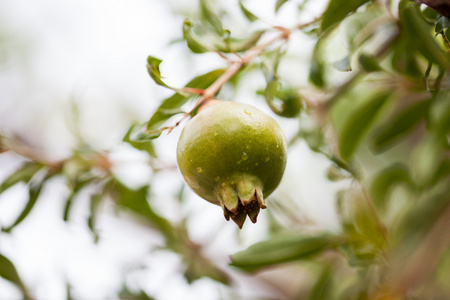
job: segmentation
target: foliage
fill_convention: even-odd
[[[70,222],[71,208],[82,190],[91,188],[89,227],[95,240],[102,237],[96,230],[95,221],[103,202],[107,201],[145,223],[164,237],[166,250],[178,253],[187,266],[183,274],[189,282],[207,276],[232,288],[231,270],[255,273],[292,264],[299,272],[306,269],[312,279],[295,288],[298,295],[310,299],[450,299],[448,262],[450,258],[448,231],[450,224],[450,199],[448,194],[450,181],[450,76],[449,18],[426,7],[405,0],[399,1],[331,0],[319,18],[289,28],[269,27],[240,0],[238,9],[249,24],[261,22],[267,27],[247,33],[247,38],[235,37],[223,22],[225,14],[207,1],[200,0],[197,19],[186,19],[180,25],[188,51],[200,55],[209,52],[224,58],[224,68],[210,71],[194,78],[181,88],[170,87],[163,81],[159,67],[162,60],[152,56],[147,57],[147,67],[150,77],[156,84],[174,91],[173,95],[163,100],[146,124],[132,125],[122,141],[148,154],[155,173],[161,171],[156,166],[159,159],[152,146],[164,130],[172,131],[184,119],[195,115],[199,107],[217,95],[224,85],[234,90],[245,78],[257,73],[265,75],[267,86],[254,94],[262,99],[276,115],[312,125],[300,127],[291,145],[302,140],[315,152],[328,158],[332,167],[327,177],[331,180],[349,180],[348,187],[335,196],[341,226],[338,232],[309,232],[305,229],[293,231],[276,217],[271,218],[267,239],[231,255],[231,266],[226,271],[201,253],[202,245],[193,242],[185,225],[186,217],[177,225],[162,216],[153,208],[150,196],[151,183],[136,189],[129,188],[113,175],[107,152],[92,149],[84,144],[69,157],[57,162],[50,162],[18,152],[7,134],[0,139],[0,152],[16,152],[25,158],[25,162],[0,185],[0,194],[17,184],[25,184],[29,192],[29,201],[14,222],[2,230],[2,234],[12,233],[36,206],[42,189],[52,177],[63,178],[70,192],[61,217]],[[279,73],[278,65],[288,58],[289,36],[297,33],[307,35],[316,41],[309,63],[309,86],[294,85]],[[0,253],[0,276],[16,284],[27,299],[32,297],[12,263]],[[330,47],[344,35],[348,51],[342,60],[332,61]],[[119,296],[124,299],[152,299],[142,290],[134,296],[125,285]],[[276,12],[296,3],[284,0],[273,3]],[[289,211],[290,202],[279,203]]]

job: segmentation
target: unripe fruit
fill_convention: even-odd
[[[193,191],[201,197],[210,202],[222,206],[226,220],[232,219],[241,229],[247,215],[254,224],[261,208],[266,208],[264,198],[270,195],[278,186],[284,172],[286,164],[286,141],[278,124],[270,117],[253,106],[232,102],[219,102],[201,111],[191,120],[187,123],[182,132],[177,146],[177,159],[179,168],[186,181]]]

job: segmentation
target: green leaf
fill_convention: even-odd
[[[431,186],[439,182],[439,181],[444,180],[448,178],[450,174],[450,160],[448,159],[443,161],[442,162],[439,166],[434,174],[435,175],[430,178],[429,182],[426,182],[425,186]]]
[[[276,114],[283,117],[290,118],[297,117],[301,110],[302,106],[300,97],[295,90],[289,88],[285,89],[281,89],[281,85],[275,76],[273,79],[269,81],[264,92],[264,95],[267,103],[271,110]]]
[[[152,209],[147,200],[148,190],[149,192],[149,186],[144,186],[138,189],[131,189],[114,179],[106,186],[106,190],[112,197],[117,205],[130,211],[142,217],[159,230],[166,237],[169,242],[175,240],[173,228],[169,221],[159,215]]]
[[[315,122],[316,120],[307,119],[300,117],[300,120],[298,136],[304,140],[307,144],[310,149],[315,152],[321,152],[321,148],[325,145],[325,138],[324,133],[321,126]]]
[[[210,261],[203,256],[198,250],[198,248],[192,248],[192,242],[188,239],[188,245],[182,245],[181,253],[184,259],[186,266],[186,270],[184,271],[184,275],[187,281],[190,283],[205,276],[222,283],[226,285],[230,285],[230,278],[226,273],[216,266]]]
[[[323,58],[323,47],[324,39],[322,36],[317,42],[314,48],[311,60],[310,68],[309,73],[309,79],[311,83],[320,88],[324,88],[326,84],[325,79],[325,64]]]
[[[200,10],[202,19],[206,20],[207,22],[211,27],[219,36],[223,36],[225,32],[220,18],[211,8],[207,0],[200,0]]]
[[[438,20],[436,24],[435,31],[436,33],[440,33],[444,31],[446,29],[450,27],[450,20],[449,18],[445,16],[441,16]]]
[[[415,187],[409,170],[405,165],[401,164],[395,164],[380,171],[372,181],[369,188],[369,193],[373,202],[379,209],[384,210],[388,195],[389,191],[395,186],[403,183],[408,185],[411,187]]]
[[[0,193],[4,192],[5,190],[14,185],[20,182],[28,183],[33,176],[41,169],[43,168],[43,165],[33,162],[26,162],[17,170],[7,178],[6,178],[0,186]]]
[[[168,86],[162,81],[160,72],[159,67],[160,63],[161,65],[162,60],[152,56],[148,56],[147,61],[147,69],[150,76],[154,81],[157,84],[164,87],[171,88]]]
[[[207,46],[203,43],[199,37],[192,32],[192,29],[194,25],[189,19],[185,19],[183,23],[183,36],[186,41],[189,48],[192,52],[197,53],[204,53],[210,51]]]
[[[240,8],[245,17],[251,22],[252,22],[258,19],[258,17],[257,17],[248,10],[245,7],[242,3],[242,1],[240,0],[239,3]]]
[[[349,57],[359,48],[366,42],[372,38],[374,34],[373,30],[370,29],[370,24],[374,24],[374,20],[383,16],[385,12],[380,5],[370,5],[365,10],[357,12],[347,17],[343,21],[341,25],[345,34],[345,40],[347,44],[349,51]]]
[[[250,37],[241,39],[233,38],[229,37],[225,39],[219,41],[214,44],[214,48],[219,51],[227,53],[234,53],[246,51],[257,44],[261,37],[266,31],[258,31],[253,33]]]
[[[343,179],[347,179],[349,178],[347,174],[343,173],[342,168],[334,164],[328,168],[326,172],[326,176],[329,181],[335,182]]]
[[[422,15],[427,19],[433,22],[436,22],[439,17],[440,17],[439,13],[438,13],[434,10],[428,6],[427,7],[426,6],[422,12]]]
[[[16,285],[19,288],[23,295],[25,299],[30,299],[30,298],[24,284],[19,275],[14,265],[9,259],[4,256],[0,254],[0,276],[5,279]]]
[[[450,99],[450,90],[442,91],[436,94],[436,97],[431,100],[433,105],[430,109],[430,116],[429,123],[432,124],[433,132],[437,135],[441,137],[445,137],[446,135],[450,133],[450,102],[447,100]]]
[[[5,228],[1,228],[3,232],[9,232],[22,222],[28,215],[31,211],[36,203],[38,199],[39,195],[47,177],[38,182],[32,182],[29,184],[28,201],[25,207],[13,224]]]
[[[90,183],[92,182],[95,177],[91,176],[88,177],[83,179],[79,177],[75,178],[74,182],[68,182],[67,186],[69,187],[70,191],[64,208],[63,219],[64,221],[68,221],[71,207],[72,207],[73,201],[77,194],[86,186]]]
[[[449,208],[450,198],[448,192],[446,191],[442,193],[425,197],[416,203],[410,202],[411,204],[406,211],[397,221],[395,231],[401,238],[400,243],[410,250],[415,248],[422,239],[429,231],[436,222]]]
[[[411,46],[411,44],[408,40],[407,35],[401,35],[398,40],[394,43],[392,59],[392,68],[396,71],[403,74],[415,79],[419,79],[423,76],[421,68],[418,61],[418,53],[416,48]]]
[[[99,237],[95,227],[97,218],[98,212],[99,207],[104,195],[103,193],[96,193],[90,196],[90,214],[88,220],[88,226],[91,231],[93,234],[96,242],[98,241]]]
[[[425,100],[416,103],[408,107],[399,113],[395,116],[390,118],[387,124],[380,128],[375,135],[374,140],[374,149],[379,152],[385,150],[390,147],[415,128],[419,123],[422,120],[426,117],[431,101]]]
[[[187,19],[184,22],[183,27],[184,37],[187,42],[188,47],[195,53],[202,53],[212,51],[218,51],[228,53],[233,53],[245,51],[254,46],[265,32],[265,30],[260,30],[253,33],[248,38],[235,38],[230,36],[229,31],[224,31],[229,34],[219,35],[209,32],[199,36],[193,32],[194,24]]]
[[[123,142],[130,144],[135,149],[147,152],[151,157],[156,157],[156,153],[154,149],[153,144],[151,141],[147,140],[142,140],[138,139],[138,133],[135,132],[143,132],[145,128],[145,124],[142,126],[138,126],[137,124],[133,124],[130,128],[126,134],[123,139]]]
[[[282,263],[305,259],[322,252],[323,250],[336,247],[344,242],[343,238],[325,234],[324,235],[310,236],[288,235],[276,236],[269,240],[257,243],[245,250],[232,255],[231,258],[231,265],[250,272],[266,267]]]
[[[287,2],[289,0],[277,0],[276,4],[275,5],[275,12],[279,12],[278,11],[281,7],[281,6]]]
[[[363,70],[370,73],[370,72],[374,72],[381,71],[383,70],[380,65],[377,59],[377,58],[372,55],[367,55],[369,54],[362,53],[359,57],[358,61]]]
[[[280,84],[277,78],[274,78],[268,82],[264,91],[264,96],[268,105],[273,110],[271,105],[280,85]]]
[[[308,294],[308,298],[306,299],[313,300],[325,300],[332,299],[335,295],[333,288],[333,270],[332,266],[325,266],[319,275],[313,286]]]
[[[368,0],[349,0],[345,1],[339,0],[330,0],[329,4],[325,11],[322,19],[321,28],[322,32],[325,32],[335,25],[342,21],[348,14],[354,11],[364,4],[370,1]]]
[[[183,105],[193,96],[186,96],[176,93],[174,95],[164,100],[153,115],[148,122],[146,126],[148,131],[155,130],[160,125],[178,112],[182,105]],[[202,75],[195,78],[186,84],[186,87],[202,89],[206,89],[208,87],[220,77],[223,73],[225,69],[218,69]]]
[[[385,241],[386,228],[381,223],[375,210],[372,209],[372,200],[368,198],[366,194],[361,191],[354,190],[353,192],[348,200],[348,204],[349,220],[358,232],[364,237],[363,242],[368,243],[374,247],[373,252],[384,247],[386,240]]]
[[[352,70],[350,63],[349,56],[345,56],[344,58],[340,60],[333,63],[333,66],[339,71],[343,72],[347,72]]]
[[[417,6],[410,4],[400,11],[400,19],[410,44],[415,46],[422,55],[432,62],[438,64],[447,69],[450,69],[450,62],[448,57],[435,41],[430,31],[431,27],[425,21],[422,17]]]
[[[139,292],[132,292],[124,285],[122,289],[119,293],[119,299],[122,300],[153,300],[155,299],[147,295],[144,291],[140,290]]]
[[[348,160],[356,149],[367,131],[375,119],[378,113],[383,106],[392,94],[392,91],[384,91],[373,96],[359,108],[352,112],[339,137],[339,147],[340,153],[343,159]]]

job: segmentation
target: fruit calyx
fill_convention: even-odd
[[[253,223],[257,223],[257,217],[259,213],[260,209],[265,209],[266,207],[262,192],[262,186],[259,180],[254,176],[246,174],[242,174],[235,177],[231,180],[224,182],[218,188],[216,193],[224,212],[224,216],[228,222],[231,218],[241,230],[247,216],[247,214]]]

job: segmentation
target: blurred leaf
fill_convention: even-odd
[[[325,143],[325,139],[324,134],[320,125],[319,124],[315,124],[313,120],[309,118],[307,119],[301,117],[300,120],[298,136],[304,140],[307,144],[310,149],[315,152],[320,152],[322,147]]]
[[[333,65],[338,71],[345,72],[351,71],[352,69],[350,65],[350,61],[348,56],[345,56],[344,58],[340,60],[333,63]]]
[[[282,89],[276,93],[277,98],[281,100],[280,108],[276,114],[283,117],[289,118],[293,118],[297,117],[303,108],[300,96],[296,91],[290,88]]]
[[[348,160],[356,149],[364,136],[375,119],[378,113],[383,106],[392,94],[392,91],[385,92],[380,92],[374,95],[360,107],[351,113],[339,137],[339,147],[340,153],[343,159]]]
[[[325,235],[310,236],[286,235],[276,236],[267,241],[256,243],[245,250],[232,255],[231,258],[231,265],[250,272],[266,267],[282,263],[294,261],[309,258],[313,255],[319,254],[326,249],[333,248],[343,243],[344,239],[340,237],[324,234]]]
[[[161,65],[162,60],[152,56],[148,56],[147,61],[147,69],[150,76],[154,81],[157,84],[164,87],[171,88],[165,84],[162,80],[159,68],[160,63]]]
[[[410,77],[418,79],[422,77],[422,71],[419,64],[418,59],[417,50],[413,47],[411,45],[406,35],[401,35],[394,44],[393,50],[392,61],[392,66],[394,70]]]
[[[370,24],[373,24],[374,20],[384,15],[385,12],[381,6],[382,5],[371,5],[362,11],[358,11],[344,19],[342,24],[346,39],[345,40],[347,44],[350,58],[355,51],[359,48],[367,41],[374,36],[374,31],[370,29]]]
[[[7,258],[4,256],[0,254],[0,276],[16,285],[20,290],[22,293],[24,297],[24,299],[30,299],[24,284],[19,275],[15,267],[11,261]]]
[[[351,62],[354,54],[357,53],[358,49],[375,36],[376,31],[374,24],[376,24],[376,20],[384,16],[384,11],[380,5],[372,5],[367,7],[363,11],[359,11],[345,18],[340,26],[340,32],[344,31],[347,50],[347,55],[341,60],[334,63],[334,67],[340,71],[346,72],[352,70]],[[389,24],[387,21],[383,27],[387,27]]]
[[[408,107],[393,117],[389,118],[388,122],[382,128],[378,130],[374,138],[374,147],[377,152],[385,150],[399,140],[418,125],[420,121],[424,119],[427,115],[429,106],[431,101],[427,100],[423,100],[412,105]]]
[[[210,51],[219,51],[227,53],[233,53],[245,51],[256,45],[260,38],[265,32],[264,30],[253,32],[249,37],[243,38],[237,38],[231,37],[229,31],[224,31],[228,34],[218,35],[210,32],[200,36],[196,35],[193,30],[194,24],[187,19],[184,22],[183,27],[184,37],[187,42],[189,48],[195,53],[202,53]]]
[[[146,126],[148,131],[154,130],[162,123],[167,120],[175,114],[192,96],[184,96],[176,92],[174,95],[164,100],[153,115],[148,122]],[[186,87],[202,89],[206,89],[208,87],[219,77],[224,73],[224,69],[218,69],[197,77],[192,80],[186,84]]]
[[[359,267],[367,267],[377,263],[378,259],[377,254],[377,250],[372,247],[363,239],[353,241],[340,248],[347,257],[348,263],[350,266]]]
[[[172,226],[169,221],[159,215],[152,209],[147,200],[149,186],[144,186],[138,189],[131,189],[116,180],[111,180],[107,186],[106,192],[109,192],[117,205],[127,209],[149,221],[150,224],[155,227],[170,241],[174,239],[174,234]]]
[[[321,28],[322,32],[326,32],[328,30],[333,26],[340,22],[350,13],[354,11],[364,4],[370,1],[368,0],[349,0],[345,1],[339,0],[330,0],[327,8],[326,9],[322,18]]]
[[[303,0],[298,6],[298,10],[301,11],[303,11],[306,6],[306,4],[310,1],[308,0]]]
[[[431,21],[436,22],[437,20],[440,16],[437,12],[428,6],[426,6],[422,12],[422,15],[427,19]]]
[[[176,197],[180,204],[181,203],[184,201],[184,200],[186,184],[183,182],[180,187],[179,191],[176,193]]]
[[[436,24],[435,31],[436,33],[440,33],[444,31],[446,29],[450,27],[450,19],[448,17],[442,16],[438,19],[438,20]]]
[[[154,149],[153,144],[151,141],[147,140],[139,140],[138,137],[138,133],[135,132],[141,132],[145,129],[145,125],[143,126],[138,126],[137,124],[133,124],[130,128],[126,134],[123,139],[123,142],[130,144],[133,148],[143,151],[147,152],[151,157],[156,157],[156,153]],[[134,139],[131,138],[133,137]]]
[[[309,73],[309,79],[316,87],[322,88],[326,86],[325,79],[325,64],[323,58],[323,49],[324,37],[321,37],[317,42],[314,48],[311,60],[310,68]]]
[[[22,211],[18,217],[13,223],[13,224],[5,228],[1,228],[3,232],[9,232],[22,222],[28,215],[30,213],[37,201],[42,188],[45,182],[48,178],[47,176],[42,179],[38,181],[34,182],[30,182],[29,187],[28,197],[28,201],[25,207]]]
[[[450,178],[450,160],[447,159],[447,160],[442,161],[442,162],[437,169],[432,178],[430,178],[430,182],[428,182],[427,181],[426,186],[432,186],[438,183],[439,183],[439,181],[447,179],[449,176]]]
[[[363,70],[370,73],[370,72],[374,72],[381,71],[383,70],[379,63],[377,58],[372,55],[367,55],[369,54],[362,53],[359,57],[358,61]]]
[[[158,129],[160,130],[154,130],[142,132],[139,133],[137,137],[137,142],[149,142],[153,139],[158,138],[162,133],[163,129]],[[178,111],[177,113],[179,113]]]
[[[276,114],[283,117],[289,118],[293,118],[298,116],[302,108],[302,105],[300,97],[293,88],[283,88],[277,78],[273,76],[273,78],[269,80],[264,91],[264,95],[266,102],[272,111]]]
[[[122,300],[153,300],[155,299],[147,295],[144,291],[140,290],[140,291],[136,293],[132,292],[124,285],[119,293],[119,299]]]
[[[276,110],[277,109],[272,109],[272,103],[276,93],[277,93],[278,89],[280,84],[277,78],[273,78],[272,80],[267,83],[266,88],[264,91],[264,96],[266,100],[267,103],[272,110]]]
[[[242,12],[247,19],[248,20],[251,22],[252,22],[258,19],[258,17],[257,17],[248,10],[246,9],[244,5],[243,5],[241,0],[239,0],[239,5]]]
[[[433,99],[431,100],[432,104],[429,115],[430,115],[429,122],[431,125],[435,134],[439,136],[444,137],[450,132],[450,102],[447,100],[450,99],[450,90],[445,91],[441,91],[435,95]]]
[[[98,212],[99,207],[104,195],[102,194],[104,193],[96,193],[90,196],[90,214],[88,220],[88,226],[91,231],[93,234],[96,242],[98,241],[99,237],[95,227],[97,218]]]
[[[388,194],[391,189],[395,186],[399,184],[404,183],[414,188],[414,183],[411,177],[410,171],[405,165],[401,164],[394,164],[379,172],[376,176],[372,181],[369,190],[369,192],[374,203],[377,207],[384,210],[387,199]]]
[[[440,217],[449,207],[450,200],[447,190],[443,193],[428,196],[426,195],[417,202],[411,204],[398,220],[398,224],[395,228],[395,232],[400,238],[400,243],[409,248],[414,249],[424,236],[428,233],[430,229]]]
[[[326,175],[327,179],[333,182],[349,178],[349,176],[348,175],[343,173],[341,168],[338,166],[334,164],[327,169]]]
[[[411,45],[413,45],[429,60],[443,67],[448,70],[450,67],[450,62],[447,55],[442,50],[435,41],[430,32],[430,27],[420,15],[419,8],[415,5],[411,4],[400,10],[400,19],[407,36]]]
[[[81,176],[79,176],[74,179],[74,182],[68,182],[67,185],[70,190],[69,193],[64,209],[63,220],[68,222],[71,206],[72,208],[73,200],[76,196],[84,187],[92,182],[95,178],[94,176],[90,176],[86,178],[81,178]]]
[[[197,53],[204,53],[210,51],[206,45],[204,45],[200,38],[192,32],[192,29],[194,25],[189,19],[185,19],[183,23],[183,36],[186,41],[189,48],[192,52]]]
[[[4,180],[0,186],[0,193],[4,192],[5,190],[14,185],[20,182],[28,183],[33,176],[41,169],[43,168],[43,165],[35,162],[26,162],[18,169],[8,177]]]
[[[211,262],[205,258],[201,254],[200,249],[195,249],[198,250],[189,254],[183,253],[184,257],[187,267],[184,273],[185,278],[189,283],[193,283],[194,281],[206,276],[216,281],[220,282],[224,284],[230,284],[230,279],[228,275],[217,267]]]
[[[224,30],[220,17],[213,11],[209,5],[208,0],[200,0],[200,10],[202,19],[206,20],[207,22],[211,27],[219,36],[223,36],[224,34]]]
[[[318,277],[310,291],[307,299],[312,300],[324,300],[333,299],[335,295],[335,291],[333,289],[333,266],[325,266],[321,272],[320,272]]]
[[[71,287],[70,283],[67,282],[66,285],[66,300],[75,300],[72,295],[72,285]]]
[[[378,249],[382,249],[386,241],[385,239],[386,229],[379,219],[377,213],[372,206],[372,200],[368,198],[364,192],[355,190],[348,199],[349,213],[349,219],[353,224],[358,232],[364,236],[364,243],[370,243]],[[374,249],[371,251],[379,251]]]
[[[225,39],[219,41],[214,44],[214,48],[220,51],[227,53],[233,53],[240,52],[248,50],[252,47],[255,46],[265,32],[266,31],[258,31],[253,33],[247,38],[240,39],[229,37]]]
[[[287,2],[289,0],[277,0],[276,4],[275,5],[275,12],[279,12],[278,11],[281,7],[281,6]]]

